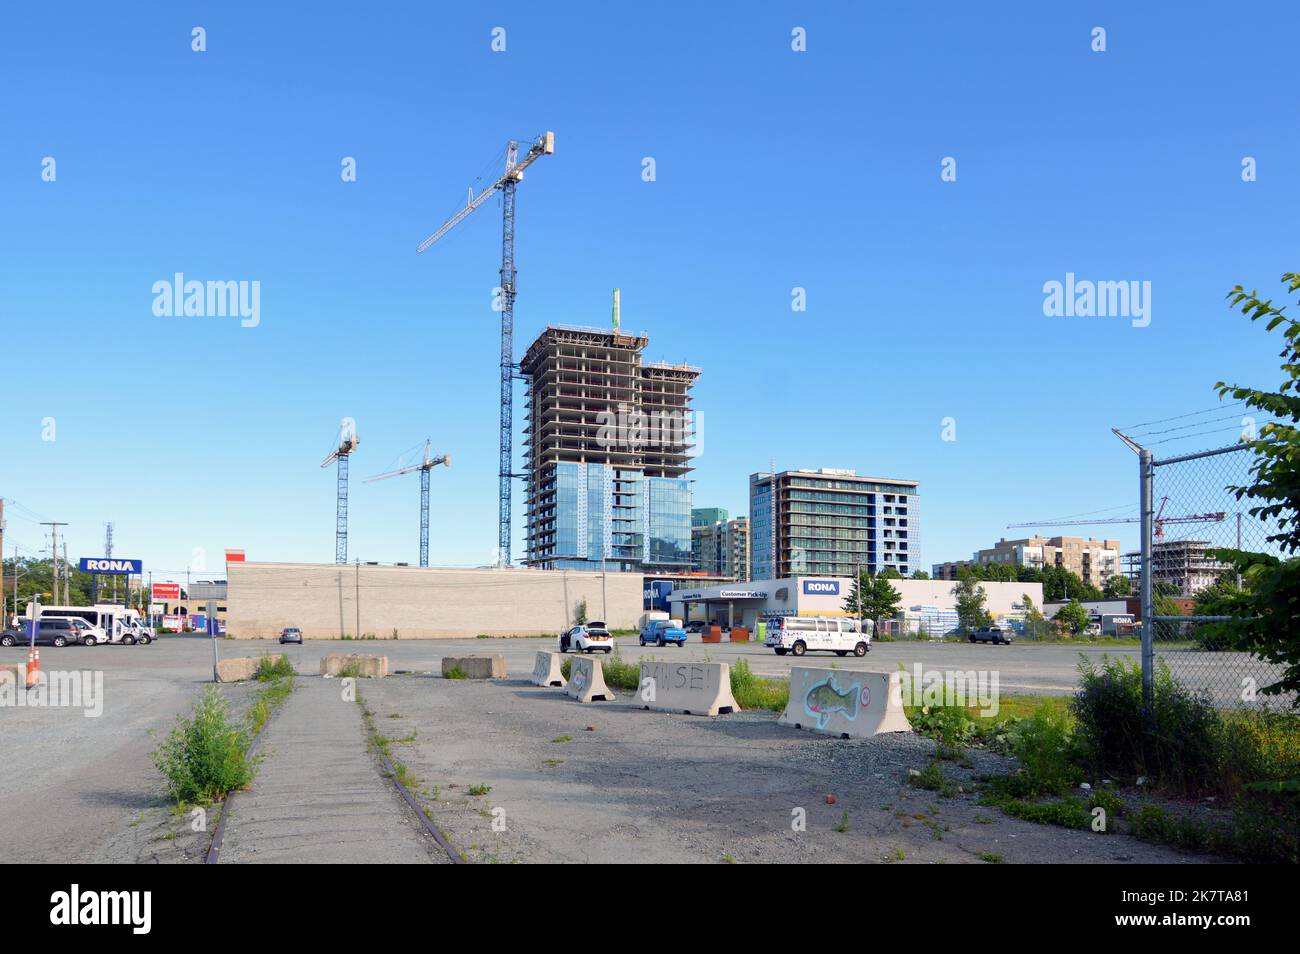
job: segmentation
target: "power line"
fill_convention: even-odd
[[[1165,423],[1169,421],[1178,420],[1202,414],[1209,413],[1213,411],[1246,404],[1245,400],[1224,404],[1202,410],[1151,421],[1121,427],[1120,430],[1127,432],[1134,429],[1144,428],[1156,424]]]

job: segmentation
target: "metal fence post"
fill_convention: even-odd
[[[1153,457],[1150,450],[1143,448],[1140,452],[1140,499],[1141,519],[1140,590],[1142,625],[1141,650],[1141,672],[1144,703],[1149,707],[1153,704],[1154,686],[1154,643],[1156,622],[1154,618],[1152,566],[1153,558],[1153,492],[1154,472]]]

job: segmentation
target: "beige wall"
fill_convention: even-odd
[[[570,622],[577,602],[585,596],[589,619],[602,618],[602,582],[600,573],[527,569],[460,569],[310,564],[236,563],[228,565],[227,632],[232,638],[274,637],[284,626],[299,626],[306,638],[337,639],[343,633],[354,638],[359,634],[380,638],[412,638],[558,634],[564,625],[566,588]],[[635,628],[643,608],[643,578],[640,573],[609,573],[604,585],[611,628]]]

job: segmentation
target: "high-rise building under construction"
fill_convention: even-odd
[[[690,391],[701,369],[664,363],[642,364],[642,353],[649,343],[647,335],[620,332],[616,314],[613,331],[549,325],[527,349],[519,367],[528,384],[525,436],[527,495],[526,563],[535,567],[659,572],[689,570],[691,563],[691,459],[696,441]]]

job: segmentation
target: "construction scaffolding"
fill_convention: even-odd
[[[697,367],[662,363],[642,364],[642,353],[649,343],[648,335],[566,326],[548,326],[529,347],[520,362],[520,372],[529,385],[524,433],[527,492],[527,563],[546,566],[555,553],[556,465],[562,462],[606,465],[612,470],[612,520],[626,524],[636,520],[635,501],[643,499],[635,485],[647,477],[683,478],[691,471],[690,452],[695,443],[690,390],[701,371]],[[630,552],[618,555],[632,561],[638,558]]]

